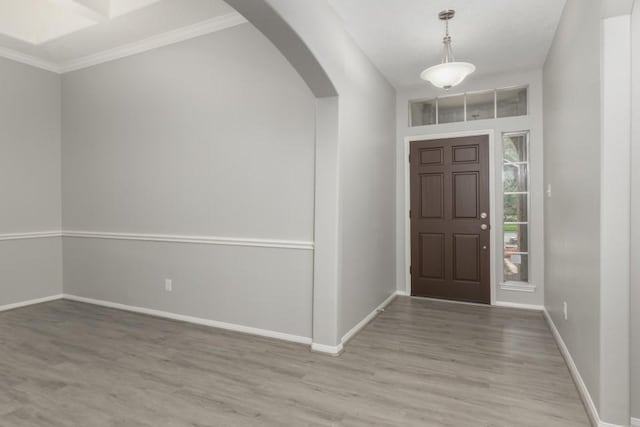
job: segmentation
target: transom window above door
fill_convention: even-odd
[[[528,115],[528,87],[511,88],[490,90],[451,95],[425,100],[410,101],[410,127],[491,119],[524,116]]]

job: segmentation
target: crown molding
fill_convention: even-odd
[[[60,74],[78,70],[140,53],[212,33],[243,24],[249,22],[237,12],[233,12],[191,25],[152,36],[142,40],[124,45],[63,63],[56,63],[9,49],[0,47],[0,56],[18,62]]]
[[[48,71],[56,73],[61,73],[62,69],[60,65],[37,57],[19,52],[8,48],[0,47],[0,57],[2,57],[20,63],[28,65]]]
[[[61,73],[65,73],[89,67],[114,60],[151,50],[233,27],[248,22],[239,13],[235,12],[217,17],[185,27],[163,33],[132,43],[83,57],[60,65]]]

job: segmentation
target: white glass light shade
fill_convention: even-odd
[[[428,81],[435,86],[439,88],[448,89],[458,85],[463,82],[465,78],[476,70],[476,67],[472,64],[464,62],[448,62],[433,66],[423,71],[420,77],[424,80]]]

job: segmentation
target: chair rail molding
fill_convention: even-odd
[[[8,233],[0,234],[0,241],[9,241],[20,240],[35,239],[48,238],[61,237],[62,235],[61,231],[39,231],[37,232]]]
[[[61,232],[62,237],[71,238],[105,239],[173,243],[201,244],[208,245],[237,246],[271,248],[301,250],[306,250],[310,251],[314,250],[314,242],[310,241],[301,241],[273,239],[226,237],[195,235],[151,234],[124,233],[114,232],[88,231],[65,230]]]
[[[7,241],[61,237],[72,238],[100,239],[176,243],[230,246],[255,247],[298,250],[313,251],[315,246],[314,241],[303,241],[280,239],[275,239],[228,237],[197,235],[159,234],[149,234],[91,231],[63,230],[65,231],[44,231],[0,234],[0,241]]]

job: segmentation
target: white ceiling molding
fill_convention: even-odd
[[[61,73],[62,69],[60,65],[49,61],[44,60],[40,58],[22,53],[8,48],[0,47],[0,57],[6,58],[14,61],[52,72],[57,73]]]
[[[157,48],[183,41],[243,24],[247,22],[243,16],[237,13],[230,13],[185,27],[160,34],[129,44],[101,52],[78,59],[65,64],[61,64],[61,73],[69,72],[140,53]]]
[[[132,43],[87,56],[65,63],[54,63],[37,57],[24,54],[13,50],[0,47],[0,56],[5,58],[53,72],[61,74],[89,67],[176,43],[212,33],[246,23],[246,19],[238,13],[233,12],[198,23],[160,34]]]

